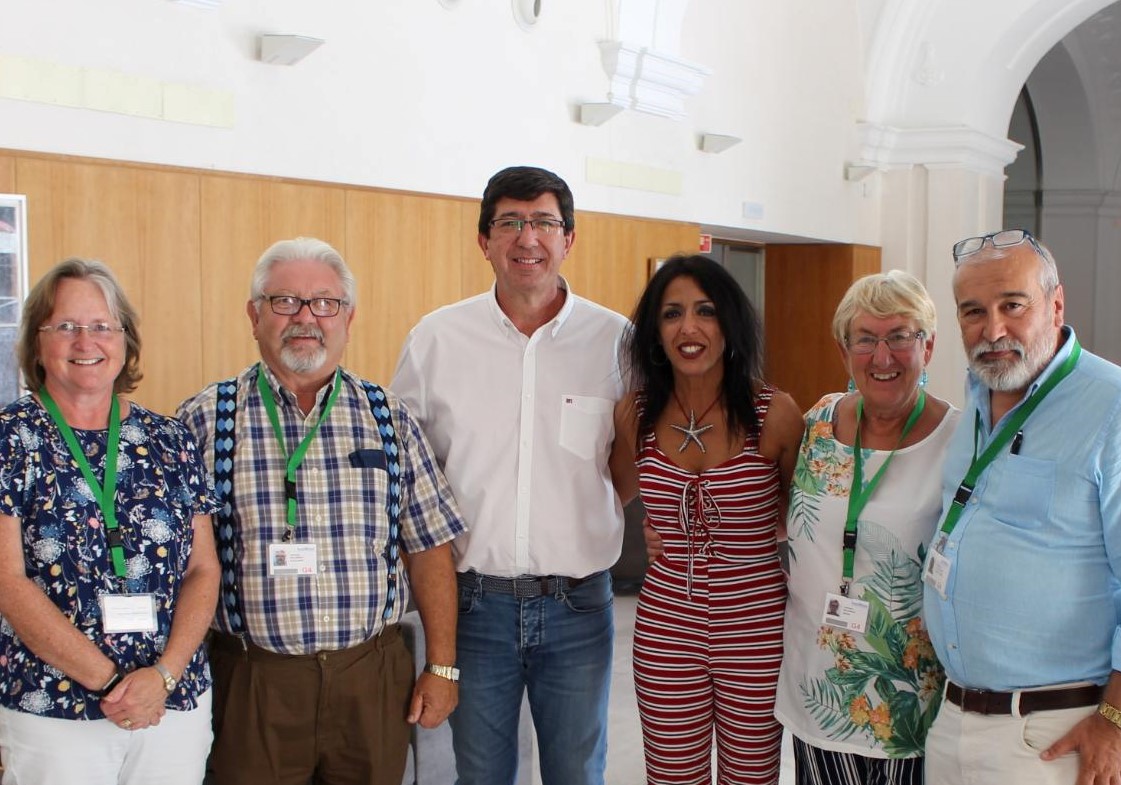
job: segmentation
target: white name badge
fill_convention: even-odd
[[[827,593],[822,616],[822,624],[859,633],[865,633],[870,605],[865,601],[832,593]]]
[[[152,633],[157,631],[156,599],[153,594],[104,594],[99,597],[102,616],[102,624],[104,633],[124,633],[137,632]]]
[[[939,549],[935,548],[930,551],[924,568],[923,581],[939,592],[944,599],[951,567],[950,559],[943,555]]]
[[[270,577],[302,576],[315,575],[317,571],[317,546],[312,543],[273,543],[268,546],[268,573]]]

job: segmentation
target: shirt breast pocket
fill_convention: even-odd
[[[613,431],[613,417],[614,403],[609,399],[590,396],[561,395],[560,445],[581,459],[592,459],[601,453],[606,455],[606,447]]]
[[[993,516],[1002,522],[1020,529],[1037,529],[1042,527],[1049,516],[1051,503],[1055,492],[1056,466],[1054,461],[1030,458],[1011,454],[1003,467],[1004,473],[998,487],[993,489]]]
[[[374,551],[383,548],[388,538],[388,524],[387,501],[389,497],[390,480],[385,453],[381,450],[359,449],[349,455],[350,471],[341,473],[344,483],[341,493],[344,522],[346,529],[367,542]],[[357,497],[351,495],[356,491],[360,491]],[[358,505],[350,503],[358,500]]]

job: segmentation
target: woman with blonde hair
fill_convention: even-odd
[[[923,781],[923,744],[939,704],[944,678],[920,615],[922,600],[921,564],[941,511],[941,463],[959,411],[925,391],[926,372],[935,344],[935,306],[921,283],[907,272],[894,270],[858,279],[843,297],[833,319],[833,336],[850,378],[849,391],[826,395],[805,414],[806,429],[794,473],[787,523],[790,562],[783,659],[775,714],[794,738],[797,785],[916,785]]]

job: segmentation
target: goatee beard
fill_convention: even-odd
[[[291,373],[304,374],[318,370],[325,363],[327,352],[323,344],[324,338],[322,331],[315,327],[294,325],[283,331],[281,336],[282,346],[280,353],[280,360]],[[294,337],[313,338],[319,340],[319,346],[296,348],[288,345],[287,340]]]

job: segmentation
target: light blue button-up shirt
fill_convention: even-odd
[[[1081,681],[1104,683],[1112,670],[1121,670],[1121,386],[1121,368],[1084,350],[1073,372],[1053,389],[1023,425],[1019,455],[1004,448],[979,478],[975,490],[943,550],[951,565],[945,596],[926,584],[923,608],[934,648],[950,679],[962,686],[1001,691]],[[1074,341],[1073,329],[1064,326],[1064,345],[1017,405],[990,429],[990,391],[970,373],[969,402],[951,440],[943,470],[943,511],[949,505],[975,454],[980,454],[1016,409],[1070,354]]]

